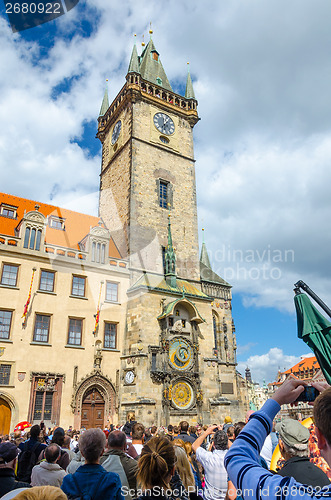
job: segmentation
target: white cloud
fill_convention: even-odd
[[[276,380],[278,371],[284,371],[294,365],[300,360],[300,356],[285,355],[283,350],[277,347],[272,347],[267,353],[260,355],[252,355],[247,360],[238,363],[237,369],[244,377],[246,366],[250,368],[252,376],[252,380],[260,384],[264,382],[268,383]]]

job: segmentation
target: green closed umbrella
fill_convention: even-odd
[[[297,315],[298,337],[306,343],[314,353],[318,361],[327,382],[331,385],[331,324],[316,308],[311,302],[308,296],[302,292],[294,296],[294,299]]]

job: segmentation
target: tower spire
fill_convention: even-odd
[[[195,99],[194,88],[193,90],[193,85],[189,69],[189,61],[187,64],[188,70],[186,86],[185,94],[185,98],[190,99]]]
[[[168,243],[165,254],[165,273],[166,281],[172,288],[176,288],[176,258],[175,251],[173,247],[171,228],[171,217],[169,212],[168,219]]]
[[[132,52],[128,70],[128,73],[135,72],[135,73],[139,73],[139,63],[137,50],[136,43],[136,35],[134,35],[135,37],[135,41]]]
[[[204,265],[210,269],[212,269],[210,262],[206,245],[204,241],[204,228],[202,228],[203,240],[201,249],[200,260]]]
[[[99,116],[104,116],[107,111],[109,107],[108,87],[108,79],[106,79],[106,86],[104,95],[102,103],[100,110]]]

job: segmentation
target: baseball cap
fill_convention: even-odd
[[[18,450],[15,444],[10,442],[2,442],[4,443],[0,443],[0,463],[8,463],[15,459],[18,454]]]
[[[286,419],[278,423],[277,422],[275,429],[282,441],[289,446],[294,446],[298,444],[307,444],[309,440],[310,435],[309,430],[296,420],[290,419]]]
[[[224,423],[226,424],[228,423],[232,423],[232,420],[230,416],[226,416],[224,419]]]
[[[65,432],[63,428],[62,427],[58,427],[54,430],[53,435],[57,435],[56,434],[64,436],[65,434]]]

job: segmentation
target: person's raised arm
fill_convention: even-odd
[[[196,453],[196,451],[202,444],[208,435],[209,435],[215,432],[215,431],[218,427],[217,425],[213,425],[209,427],[193,442],[192,446],[192,450]]]

